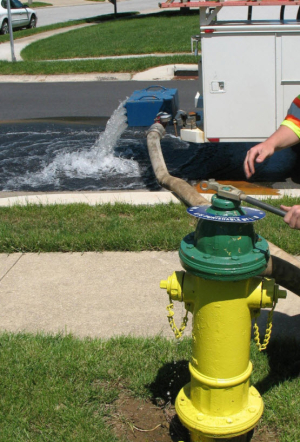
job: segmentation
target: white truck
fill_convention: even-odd
[[[199,88],[195,100],[195,106],[203,109],[203,117],[200,127],[190,126],[181,128],[181,136],[184,140],[198,143],[211,141],[220,142],[252,141],[257,142],[264,140],[276,130],[284,118],[291,102],[300,92],[300,1],[273,1],[256,1],[246,2],[238,1],[210,2],[166,3],[173,7],[197,7],[200,11],[200,34],[191,38],[193,43],[201,42],[201,61],[199,65]]]

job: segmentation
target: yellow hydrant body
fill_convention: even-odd
[[[185,302],[187,309],[193,313],[192,349],[192,355],[189,367],[192,381],[182,389],[176,399],[176,410],[181,421],[190,430],[192,442],[204,441],[203,436],[210,438],[223,438],[234,437],[249,431],[256,425],[263,412],[263,403],[261,397],[255,388],[249,386],[249,380],[252,370],[250,355],[251,322],[254,312],[262,307],[271,307],[281,293],[273,280],[264,280],[258,277],[235,282],[214,281],[205,279],[183,272],[175,272],[169,279],[167,283],[162,282],[161,286],[167,289],[172,299]]]
[[[186,307],[193,315],[192,344],[192,354],[189,366],[191,381],[181,389],[176,399],[175,407],[180,420],[190,432],[192,442],[205,442],[215,438],[228,439],[245,434],[254,428],[263,413],[263,401],[258,391],[249,382],[252,369],[250,358],[251,322],[261,308],[268,307],[272,308],[279,297],[285,297],[285,292],[279,289],[274,280],[264,279],[258,276],[244,277],[242,266],[235,281],[231,265],[244,258],[245,266],[251,274],[253,266],[257,265],[258,247],[251,242],[253,248],[247,249],[243,256],[234,251],[231,242],[237,243],[241,236],[234,237],[232,230],[218,225],[220,239],[216,239],[210,234],[202,238],[198,231],[208,231],[206,226],[201,225],[201,220],[195,233],[186,237],[180,251],[181,261],[188,272],[175,272],[165,281],[161,281],[161,287],[166,289],[171,299],[184,302]],[[226,228],[226,252],[222,258],[220,231],[223,236]],[[211,250],[216,249],[221,256],[219,260],[213,259],[212,254],[207,252],[208,242]],[[221,269],[220,273],[206,276],[206,267],[210,271],[218,265]],[[206,264],[208,260],[212,261],[211,267]],[[203,242],[206,250],[201,249]],[[261,253],[267,255],[265,249]],[[229,249],[231,254],[226,255]],[[257,241],[262,241],[254,236]]]

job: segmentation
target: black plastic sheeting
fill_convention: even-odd
[[[159,188],[153,173],[148,154],[145,131],[138,128],[127,129],[112,151],[106,152],[102,147],[95,147],[95,143],[104,128],[97,125],[71,122],[33,122],[0,124],[0,191],[58,191],[143,189],[158,190]],[[168,169],[171,174],[192,182],[212,178],[219,180],[244,180],[243,163],[247,151],[254,143],[190,144],[177,139],[170,127],[167,134],[161,143],[164,156]],[[280,152],[256,167],[256,173],[252,181],[269,185],[273,183],[283,183],[283,186],[278,185],[274,187],[284,187],[286,180],[292,179],[296,184],[300,182],[300,147],[296,146]]]

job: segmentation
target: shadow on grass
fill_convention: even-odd
[[[266,394],[270,390],[275,386],[282,384],[284,381],[294,379],[300,376],[300,342],[294,338],[285,336],[284,338],[280,337],[273,338],[270,342],[265,352],[260,353],[252,344],[251,359],[255,361],[256,366],[255,370],[266,369],[266,376],[262,379],[256,382],[255,386],[262,395]],[[167,363],[158,370],[155,380],[151,384],[147,386],[151,392],[152,400],[156,406],[167,407],[168,404],[174,406],[176,398],[181,388],[190,381],[190,376],[187,359],[180,359],[182,360]],[[182,440],[189,441],[189,435],[187,430],[183,427],[174,411],[174,414],[170,423],[170,436],[173,442],[178,442]],[[254,429],[247,436],[247,441],[256,440],[261,440],[254,437]]]
[[[287,380],[296,378],[300,376],[300,342],[293,338],[285,339],[276,338],[270,341],[270,342],[266,350],[269,364],[269,373],[265,378],[255,384],[255,386],[262,395],[269,391],[272,387],[280,384]]]
[[[113,13],[109,14],[91,17],[90,18],[82,19],[84,22],[89,23],[98,23],[110,21],[120,19],[125,19],[136,18],[140,14],[139,13],[135,11],[133,12],[129,12],[117,13],[116,17]]]
[[[190,375],[188,367],[188,360],[181,360],[166,364],[160,368],[154,381],[148,387],[152,394],[152,400],[156,406],[163,406],[170,403],[174,406],[175,400],[181,388],[190,381]],[[182,425],[177,415],[174,415],[170,423],[169,432],[170,432],[170,436],[173,442],[180,442],[183,440],[186,442],[190,441],[189,431]],[[253,430],[248,433],[247,441],[251,441],[254,430]]]
[[[116,18],[138,18],[161,17],[168,17],[166,18],[181,16],[199,16],[199,10],[190,10],[186,12],[182,12],[181,10],[166,10],[158,11],[146,14],[140,13],[136,11],[132,11],[120,13],[120,11],[116,16],[112,13],[93,17],[85,19],[87,21],[91,20],[93,21],[98,20],[103,21],[110,20]]]
[[[136,11],[117,13],[115,16],[113,13],[104,15],[96,16],[84,19],[81,19],[81,22],[92,23],[101,23],[107,21],[129,19],[127,20],[136,19],[142,19],[152,17],[158,17],[158,18],[162,17],[169,18],[182,16],[186,17],[187,16],[194,16],[199,15],[199,10],[191,10],[187,12],[177,11],[167,11],[163,11],[155,12],[148,14],[142,14]]]
[[[165,405],[170,404],[174,406],[176,397],[182,387],[190,381],[190,375],[188,367],[188,360],[179,360],[164,365],[159,369],[154,382],[147,386],[151,392],[152,400],[155,405],[164,407]],[[189,441],[189,432],[180,422],[177,415],[174,415],[171,420],[170,423],[169,431],[172,441],[179,442],[183,440],[187,442]]]
[[[158,403],[163,401],[165,403],[171,402],[172,405],[174,405],[176,397],[180,390],[186,384],[190,381],[190,375],[188,367],[188,360],[180,360],[168,363],[164,365],[159,369],[156,377],[153,383],[147,386],[152,394],[153,400]]]

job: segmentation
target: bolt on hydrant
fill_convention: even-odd
[[[200,218],[195,232],[188,235],[182,240],[179,252],[181,263],[185,271],[174,272],[166,281],[161,281],[160,287],[167,290],[170,297],[169,320],[176,337],[180,336],[187,322],[186,317],[180,329],[175,326],[173,315],[173,301],[184,302],[186,309],[193,314],[192,345],[192,356],[189,365],[191,381],[181,389],[176,399],[175,406],[179,419],[189,431],[192,442],[207,442],[217,439],[231,439],[248,433],[255,427],[263,412],[263,401],[258,391],[250,383],[249,379],[252,371],[250,356],[251,324],[253,319],[258,317],[261,308],[271,308],[270,312],[264,342],[260,345],[258,328],[255,320],[255,340],[260,349],[265,349],[270,337],[273,310],[279,298],[286,298],[286,292],[280,289],[273,279],[266,279],[259,276],[266,267],[269,257],[268,243],[254,232],[253,222],[265,216],[261,210],[241,207],[240,202],[213,195],[212,206],[190,207],[187,212]]]

